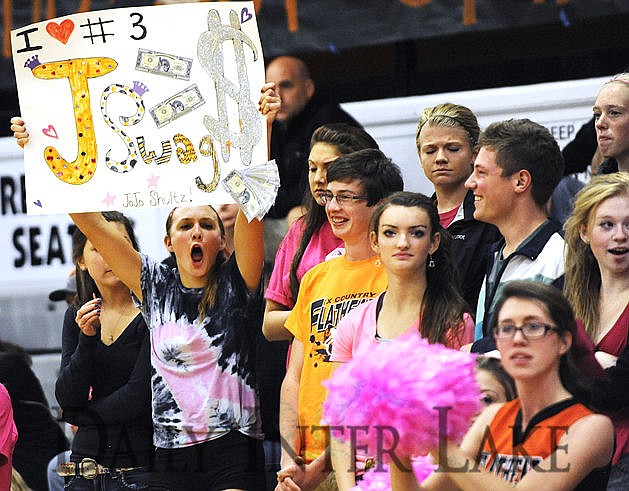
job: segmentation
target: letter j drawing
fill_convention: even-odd
[[[59,61],[54,61],[42,65],[35,55],[27,61],[27,67],[31,69],[34,76],[41,79],[47,80],[68,78],[70,85],[78,142],[78,153],[75,161],[69,162],[60,155],[56,148],[49,146],[44,150],[44,157],[48,166],[57,178],[69,184],[79,185],[88,181],[93,177],[96,167],[97,148],[89,93],[88,79],[102,76],[111,72],[117,68],[117,62],[110,58],[81,58]]]

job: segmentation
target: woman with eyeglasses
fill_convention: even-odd
[[[614,443],[613,425],[608,417],[594,413],[581,402],[588,397],[588,388],[578,368],[576,352],[577,324],[569,303],[559,290],[547,285],[524,281],[513,281],[506,285],[496,306],[492,330],[505,369],[515,380],[518,397],[512,401],[487,407],[477,418],[459,446],[444,440],[431,454],[441,467],[419,486],[412,472],[391,464],[392,490],[405,491],[421,489],[508,490],[513,488],[551,491],[568,490],[601,490],[606,489]],[[408,457],[400,462],[410,469]]]
[[[616,433],[616,446],[608,489],[629,489],[629,395],[625,389],[629,384],[629,378],[627,374],[629,330],[629,173],[618,172],[612,174],[595,176],[577,195],[573,212],[567,221],[565,238],[567,246],[566,260],[565,293],[594,345],[596,358],[608,377],[608,382],[595,385],[592,403],[597,409],[610,411]]]

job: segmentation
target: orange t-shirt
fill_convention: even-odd
[[[334,332],[340,319],[355,307],[365,302],[373,299],[387,287],[386,271],[383,265],[378,263],[375,257],[360,261],[348,261],[344,255],[320,264],[308,271],[302,279],[296,304],[284,325],[304,346],[304,358],[299,390],[298,414],[302,441],[301,454],[308,463],[318,457],[326,448],[329,443],[327,428],[321,426],[322,406],[327,396],[327,389],[321,384],[332,375],[332,363],[330,359]]]

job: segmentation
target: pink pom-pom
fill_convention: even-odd
[[[437,467],[430,455],[422,456],[415,457],[411,460],[412,468],[418,483],[421,484]]]
[[[365,473],[362,480],[355,487],[351,488],[351,491],[391,491],[391,484],[389,470],[388,466],[385,465],[379,469],[374,469]]]
[[[353,487],[351,491],[391,491],[391,485],[389,469],[389,465],[383,464],[383,465],[367,472],[357,486]],[[437,467],[433,462],[431,457],[429,455],[416,457],[411,460],[412,468],[418,483],[421,484]]]
[[[354,439],[357,445],[367,445],[366,453],[389,462],[392,449],[398,455],[424,455],[438,447],[440,432],[450,440],[459,442],[468,430],[471,420],[480,410],[479,391],[474,374],[475,364],[474,355],[450,349],[438,344],[431,344],[414,333],[391,342],[372,345],[356,354],[352,360],[335,370],[333,377],[325,383],[330,393],[324,405],[324,424],[330,425],[334,436],[343,440]]]

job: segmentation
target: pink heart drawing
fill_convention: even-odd
[[[249,12],[247,7],[246,7],[242,9],[241,14],[241,24],[246,22],[252,19],[253,17],[253,15]]]
[[[53,138],[58,139],[58,136],[55,127],[51,124],[46,128],[42,128],[42,133],[47,136]]]
[[[74,25],[73,21],[69,19],[65,19],[59,24],[53,21],[49,22],[46,26],[46,30],[49,34],[51,36],[59,41],[64,44],[66,44],[68,40],[74,29]]]
[[[42,204],[40,200],[36,200],[38,201],[35,201],[32,203],[41,208],[42,206]]]

